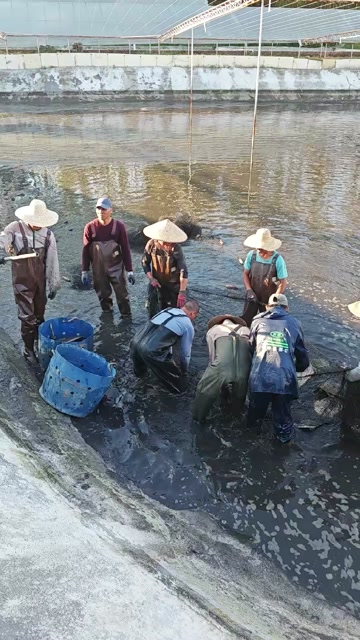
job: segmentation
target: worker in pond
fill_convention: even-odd
[[[279,239],[273,237],[269,229],[263,228],[259,228],[256,233],[250,236],[245,240],[244,245],[253,249],[248,253],[244,263],[244,270],[243,277],[245,288],[245,303],[242,317],[249,328],[253,319],[258,313],[265,311],[266,305],[270,296],[274,293],[284,293],[287,285],[287,270],[285,262],[282,256],[277,251],[280,247],[282,243]]]
[[[288,300],[284,294],[273,294],[270,298],[265,312],[258,315],[253,321],[250,332],[250,347],[253,357],[249,380],[249,401],[248,424],[250,428],[260,430],[262,422],[271,403],[273,423],[276,438],[282,443],[289,443],[294,439],[295,429],[291,411],[291,405],[294,399],[298,397],[298,388],[296,372],[302,372],[310,366],[308,352],[305,345],[302,327],[299,321],[288,312]]]
[[[36,364],[36,355],[39,325],[43,322],[47,297],[52,301],[60,287],[60,279],[57,249],[55,237],[48,227],[55,225],[58,220],[58,214],[48,209],[44,201],[33,199],[30,204],[16,210],[15,215],[19,220],[9,224],[0,235],[0,264],[4,264],[7,254],[11,255],[13,289],[18,309],[18,316],[21,323],[21,334],[24,345],[24,356],[30,364]],[[20,258],[28,254],[32,256],[28,258]]]
[[[187,236],[178,226],[167,218],[144,228],[143,233],[150,238],[145,247],[142,262],[143,269],[149,281],[147,307],[150,318],[160,310],[173,307],[182,308],[186,301],[186,290],[188,282],[188,271],[184,255],[179,243],[186,241]]]
[[[114,290],[119,310],[122,318],[131,318],[131,312],[125,272],[126,271],[129,284],[135,284],[130,248],[126,229],[124,223],[119,220],[113,219],[113,210],[111,200],[105,196],[97,200],[96,209],[97,218],[86,224],[83,236],[82,267],[81,279],[85,287],[90,286],[90,264],[92,268],[93,285],[100,302],[101,307],[104,312],[109,312],[113,311],[112,290]]]
[[[251,359],[249,341],[250,332],[243,319],[226,314],[214,317],[209,322],[206,336],[209,352],[209,364],[197,387],[193,408],[193,418],[201,423],[205,419],[213,404],[222,395],[230,400],[233,410],[239,415],[243,410],[247,392],[249,374],[251,365]]]
[[[199,312],[199,306],[196,300],[188,300],[182,308],[169,308],[161,311],[147,322],[145,326],[134,336],[130,346],[130,350],[133,362],[135,375],[139,377],[143,376],[148,368],[171,392],[176,393],[183,392],[186,386],[188,368],[190,362],[194,330],[193,323]],[[180,348],[180,361],[178,365],[173,358],[173,347],[178,344]]]

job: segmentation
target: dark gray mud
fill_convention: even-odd
[[[243,305],[224,288],[229,282],[241,286],[242,272],[237,258],[246,256],[242,241],[259,226],[268,225],[283,241],[282,251],[289,269],[291,311],[301,320],[319,370],[358,362],[360,353],[359,324],[347,313],[347,304],[358,297],[360,281],[358,268],[359,232],[358,112],[354,110],[264,110],[259,118],[252,198],[247,208],[248,157],[251,122],[251,111],[225,106],[195,111],[192,144],[189,148],[188,115],[183,109],[135,109],[71,113],[8,113],[0,120],[3,160],[0,172],[2,195],[0,218],[3,225],[13,219],[14,209],[39,194],[62,216],[56,231],[64,286],[56,300],[48,305],[47,317],[72,313],[87,320],[96,326],[96,350],[117,365],[116,385],[98,411],[85,420],[73,421],[86,441],[98,451],[121,483],[133,482],[147,494],[174,509],[205,510],[223,526],[273,561],[293,583],[356,615],[360,615],[359,450],[342,442],[337,401],[317,388],[329,378],[324,375],[307,382],[293,410],[298,423],[319,427],[312,431],[298,431],[299,450],[285,451],[274,444],[269,421],[265,424],[264,433],[258,439],[222,407],[216,408],[203,430],[191,422],[191,403],[197,381],[208,362],[204,336],[207,319],[218,312],[238,312]],[[111,195],[129,228],[137,228],[139,219],[156,220],[159,215],[192,214],[203,226],[203,240],[189,242],[185,248],[190,274],[190,291],[200,300],[201,312],[196,327],[189,390],[179,397],[169,395],[149,379],[135,380],[129,360],[129,340],[146,318],[144,306],[146,288],[138,253],[134,251],[134,268],[138,283],[130,290],[134,321],[130,324],[101,315],[94,292],[78,289],[82,227],[93,215],[95,198],[103,193]],[[3,326],[19,342],[8,270],[3,269],[0,282]],[[330,382],[341,381],[341,374],[329,377]]]

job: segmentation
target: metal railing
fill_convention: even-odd
[[[0,32],[0,53],[30,53],[71,52],[75,53],[84,52],[101,52],[155,54],[190,54],[191,46],[191,38],[182,37],[176,38],[170,43],[161,43],[156,36],[111,37],[107,36],[70,36],[26,34],[6,34]],[[262,50],[264,55],[278,55],[282,54],[293,56],[349,57],[360,56],[360,43],[354,40],[350,43],[337,42],[329,37],[329,41],[322,39],[318,42],[311,41],[307,44],[300,41],[263,41]],[[194,43],[194,54],[249,55],[257,55],[258,43],[253,40],[195,38]]]

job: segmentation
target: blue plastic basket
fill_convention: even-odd
[[[45,371],[57,346],[70,341],[77,346],[93,351],[93,340],[94,330],[91,324],[77,318],[61,317],[50,319],[41,324],[39,328],[39,345],[38,350],[39,364]]]
[[[116,373],[114,368],[101,356],[73,345],[59,345],[56,349],[55,353],[50,362],[40,389],[40,395],[47,403],[61,412],[76,417],[85,417],[94,410],[101,400],[109,387]]]

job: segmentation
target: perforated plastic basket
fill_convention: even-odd
[[[58,345],[47,369],[43,382],[40,388],[40,395],[47,403],[61,412],[76,417],[85,417],[94,410],[101,400],[109,387],[116,373],[114,368],[102,357],[85,349],[72,345]]]
[[[70,340],[79,347],[93,351],[93,338],[94,330],[91,324],[77,318],[62,317],[50,319],[41,324],[39,328],[39,346],[38,350],[39,364],[45,371],[57,346],[65,343]]]

